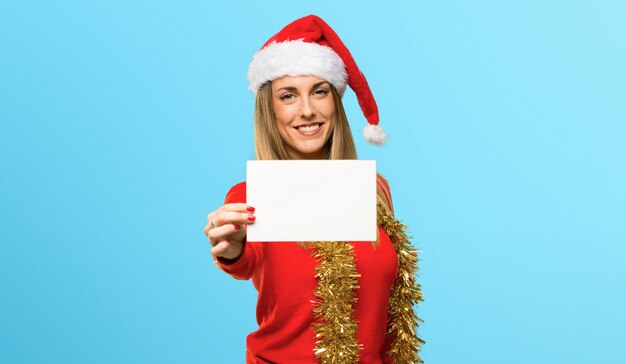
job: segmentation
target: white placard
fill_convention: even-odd
[[[248,226],[247,241],[281,242],[285,241],[376,241],[376,162],[359,160],[265,160],[263,161],[247,161],[247,204],[255,208],[256,221]]]

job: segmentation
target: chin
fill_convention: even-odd
[[[312,159],[321,159],[317,156],[324,154],[322,152],[322,148],[318,148],[310,149],[306,148],[308,149],[297,149],[296,152],[301,155],[309,157]]]
[[[321,142],[315,143],[297,144],[292,148],[295,153],[304,157],[308,157],[310,159],[322,159],[319,155],[325,155],[324,151],[324,147],[326,143]]]
[[[299,156],[306,159],[322,159],[326,155],[325,148],[331,136],[329,135],[327,130],[322,130],[322,133],[314,138],[307,138],[295,133],[290,135],[291,143],[287,143],[294,154],[294,156]]]

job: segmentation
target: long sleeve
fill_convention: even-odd
[[[259,268],[263,260],[264,245],[260,242],[250,242],[244,241],[244,247],[240,256],[234,259],[227,259],[219,257],[214,257],[215,264],[219,268],[233,277],[237,279],[244,280],[250,279]],[[225,203],[246,203],[246,184],[243,182],[232,187],[226,196]]]

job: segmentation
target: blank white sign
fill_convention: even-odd
[[[376,162],[359,160],[264,160],[264,161],[247,161],[247,204],[255,208],[256,221],[248,226],[247,241],[281,242],[287,241],[376,241]]]

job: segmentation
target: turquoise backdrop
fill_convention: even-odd
[[[427,363],[625,363],[624,344],[626,321],[626,167],[626,1],[387,1],[290,1],[6,1],[0,2],[0,363],[243,363],[246,335],[255,329],[255,291],[249,281],[235,281],[214,267],[202,229],[208,213],[220,205],[229,187],[245,178],[245,161],[253,157],[252,126],[253,96],[247,89],[246,72],[253,53],[273,34],[293,19],[315,12],[338,31],[368,79],[380,108],[381,122],[391,136],[387,147],[366,146],[359,134],[365,122],[351,90],[343,96],[361,159],[377,159],[379,170],[389,179],[398,216],[411,228],[415,244],[421,251],[421,280],[426,300],[417,309],[422,318],[423,356]]]

